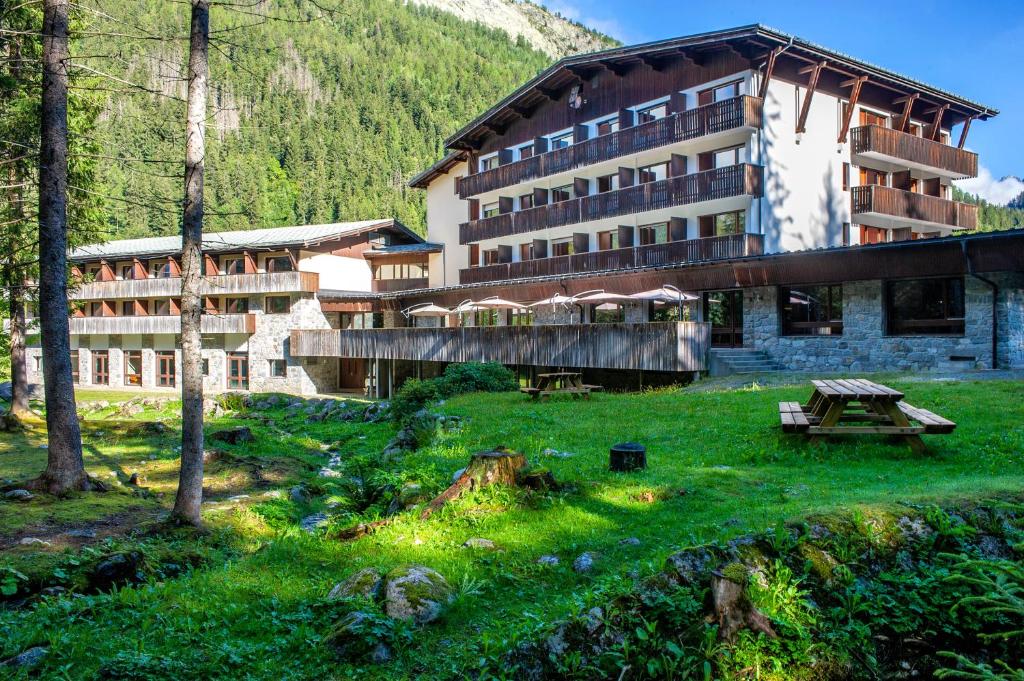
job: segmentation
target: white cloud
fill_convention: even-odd
[[[1004,205],[1024,192],[1024,181],[1016,177],[1009,176],[997,180],[986,167],[980,165],[978,176],[972,179],[962,180],[955,183],[959,188],[971,194],[977,195],[993,204]]]

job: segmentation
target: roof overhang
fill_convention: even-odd
[[[428,168],[410,179],[409,186],[415,188],[426,189],[433,180],[447,173],[455,166],[459,163],[466,160],[466,153],[461,150],[456,150],[449,153],[443,158],[436,162]]]

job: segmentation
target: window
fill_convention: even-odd
[[[520,161],[534,156],[535,152],[535,148],[533,143],[530,143],[519,148],[518,152]]]
[[[171,313],[170,300],[165,299],[163,300],[154,300],[153,314],[163,316],[170,315]]]
[[[285,254],[281,256],[268,256],[265,260],[264,264],[266,272],[289,272],[293,270],[291,258]]]
[[[134,264],[125,264],[120,266],[120,275],[123,280],[130,280],[135,278],[135,269]]]
[[[888,174],[885,172],[863,167],[860,170],[860,182],[861,186],[872,185],[886,186],[887,184]]]
[[[157,374],[157,385],[163,387],[175,387],[175,353],[172,351],[156,352]]]
[[[495,202],[493,203],[483,205],[481,210],[483,218],[490,218],[499,215],[499,203]]]
[[[203,358],[201,361],[201,372],[204,377],[208,377],[210,374],[210,360],[207,358]]]
[[[225,313],[230,314],[240,314],[249,312],[249,301],[247,297],[227,297],[225,300]]]
[[[374,323],[374,313],[366,312],[358,313],[342,313],[340,319],[341,329],[364,329],[375,328]]]
[[[565,186],[558,187],[551,190],[551,202],[555,203],[569,200],[573,198],[573,189],[572,185],[563,185]]]
[[[669,174],[669,162],[663,162],[638,168],[637,171],[637,183],[642,184],[662,180],[667,178]]]
[[[745,231],[745,211],[736,211],[714,215],[714,236],[720,236],[735,234],[739,234]]]
[[[269,367],[269,373],[270,377],[278,377],[283,378],[287,376],[287,363],[285,359],[268,359]]]
[[[625,320],[625,310],[623,306],[615,303],[604,303],[600,304],[592,304],[590,307],[590,317],[591,323],[597,324],[604,323],[623,323]]]
[[[618,173],[608,174],[597,178],[597,192],[602,193],[619,189],[619,177]]]
[[[248,389],[249,383],[249,379],[248,357],[246,353],[227,353],[227,365],[228,369],[227,384],[229,389],[240,389],[244,390]]]
[[[103,302],[90,302],[88,315],[94,317],[104,316]]]
[[[850,165],[848,162],[844,162],[842,168],[842,187],[843,191],[849,190],[850,186]]]
[[[70,352],[70,360],[73,383],[78,384],[80,380],[80,358],[78,350]]]
[[[648,245],[664,243],[668,243],[669,226],[667,222],[642,225],[638,227],[640,245]]]
[[[152,277],[157,278],[170,278],[172,275],[172,266],[170,260],[150,261],[150,272]]]
[[[550,138],[549,149],[553,151],[573,145],[573,134],[570,132]]]
[[[734,81],[706,89],[698,92],[698,105],[703,105],[723,101],[740,95],[740,81]]]
[[[574,252],[574,246],[572,238],[556,240],[551,241],[552,256],[561,256],[572,255]]]
[[[534,248],[532,242],[521,244],[519,248],[520,258],[521,261],[528,261],[533,259]]]
[[[817,286],[802,286],[798,288],[782,287],[778,288],[779,313],[782,335],[841,335],[843,330],[842,313],[842,285],[819,285]]]
[[[43,363],[43,359],[41,355],[38,355],[33,357],[34,366],[34,370],[38,373],[42,373]]]
[[[142,351],[124,351],[124,384],[129,386],[134,385],[141,385],[142,373]]]
[[[744,162],[746,155],[745,147],[741,146],[727,149],[719,150],[712,152],[713,158],[714,168],[721,168],[736,165]]]
[[[128,300],[130,301],[122,301],[122,308],[121,312],[123,316],[134,316],[136,312],[135,301]]]
[[[619,248],[619,236],[617,230],[611,230],[597,233],[598,250],[610,250]]]
[[[842,246],[851,246],[851,226],[849,222],[843,222],[842,225]]]
[[[479,163],[481,172],[493,169],[498,167],[499,163],[498,155],[497,154],[482,158],[481,158]]]
[[[270,314],[284,314],[290,312],[290,297],[285,295],[286,296],[265,296],[265,313]]]
[[[864,225],[860,226],[860,245],[868,244],[883,243],[887,241],[888,230],[881,228]]]
[[[108,350],[92,351],[92,360],[93,378],[92,383],[98,385],[107,385],[109,381],[109,363]]]
[[[963,335],[965,330],[965,314],[964,281],[962,277],[948,278],[920,279],[888,282],[886,286],[886,324],[888,335]]]
[[[223,262],[224,264],[224,270],[225,274],[245,274],[245,257],[232,257],[230,258],[225,258]]]
[[[510,311],[510,319],[509,321],[511,326],[531,326],[533,323],[533,311],[528,308],[523,309],[514,309]]]
[[[528,193],[520,196],[519,199],[519,210],[526,210],[534,207],[534,197],[532,193]]]
[[[617,116],[597,123],[596,128],[597,135],[599,136],[619,131],[619,120]]]
[[[474,322],[475,326],[497,326],[499,310],[479,310],[474,313]]]
[[[875,125],[883,127],[887,126],[888,116],[870,111],[862,108],[860,111],[860,125]]]
[[[668,113],[667,103],[662,103],[641,109],[638,109],[636,113],[636,124],[641,124],[651,122],[666,117]]]

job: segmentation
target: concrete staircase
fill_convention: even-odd
[[[710,352],[710,375],[715,376],[725,376],[735,374],[747,374],[780,371],[784,368],[763,351],[743,348],[713,348]]]

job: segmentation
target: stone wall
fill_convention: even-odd
[[[886,336],[883,307],[883,282],[876,280],[843,283],[843,334],[830,336],[781,336],[776,287],[745,288],[743,306],[744,347],[763,351],[788,370],[863,371],[890,370],[908,371],[989,368],[991,364],[992,293],[987,285],[973,277],[965,277],[966,332],[961,336]],[[1024,294],[1018,282],[1015,288],[1007,286],[1001,293],[999,303],[1001,350],[1001,357],[1012,356],[1019,362],[1024,354],[1024,332],[1013,330],[1015,319],[1019,330],[1024,316]],[[975,358],[971,360],[951,360],[953,356]],[[1002,274],[1009,286],[1012,277]]]

